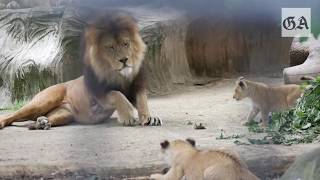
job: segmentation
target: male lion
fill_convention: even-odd
[[[252,107],[247,117],[247,121],[249,122],[253,120],[259,112],[261,112],[262,118],[262,124],[265,128],[268,125],[269,115],[270,112],[277,112],[285,110],[295,105],[296,102],[303,92],[299,85],[292,84],[273,87],[267,85],[262,83],[247,80],[241,77],[237,81],[235,90],[233,98],[239,101],[247,97],[251,99],[252,103]]]
[[[249,171],[245,163],[240,159],[236,153],[229,150],[199,150],[195,148],[195,141],[191,139],[186,139],[186,141],[180,140],[175,140],[170,142],[166,140],[160,143],[161,147],[161,151],[165,156],[166,159],[171,166],[169,170],[166,174],[152,174],[150,178],[157,180],[180,180],[184,175],[187,180],[257,180],[258,178],[253,174]]]
[[[124,12],[112,10],[97,18],[89,22],[84,31],[81,52],[81,57],[84,63],[84,75],[74,80],[52,86],[40,92],[27,104],[17,111],[13,113],[0,118],[0,128],[10,125],[14,122],[28,120],[35,120],[48,122],[52,126],[58,126],[68,124],[74,120],[81,123],[90,124],[97,123],[109,118],[116,109],[118,116],[118,121],[124,125],[133,125],[136,121],[134,117],[134,107],[137,108],[140,125],[161,125],[161,121],[159,118],[150,116],[147,103],[147,95],[145,81],[142,67],[144,55],[146,47],[138,32],[138,27],[136,22],[131,16]]]

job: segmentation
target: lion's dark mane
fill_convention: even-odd
[[[95,63],[85,58],[90,58],[85,56],[86,52],[88,43],[92,43],[90,40],[97,44],[101,38],[105,33],[109,34],[115,38],[121,35],[121,33],[126,32],[130,33],[132,36],[138,32],[138,28],[135,19],[131,16],[126,16],[129,15],[125,12],[117,11],[106,11],[102,16],[94,17],[93,19],[88,25],[88,27],[93,27],[97,29],[98,33],[85,37],[85,30],[81,37],[81,47],[80,56],[84,64],[84,81],[89,93],[98,99],[103,98],[111,91],[119,91],[126,96],[131,103],[135,105],[136,101],[136,97],[137,93],[138,93],[146,88],[145,72],[142,64],[139,71],[132,80],[127,79],[121,75],[118,71],[110,72],[107,71],[103,80],[97,76],[90,63]]]
[[[91,94],[97,98],[103,98],[111,91],[119,91],[126,96],[129,101],[133,104],[135,105],[136,101],[136,97],[137,93],[138,93],[146,88],[146,84],[144,68],[141,68],[137,75],[136,75],[132,81],[127,80],[126,85],[125,87],[120,84],[121,83],[116,83],[108,80],[107,76],[105,80],[100,81],[96,75],[91,67],[87,65],[85,65],[84,72],[84,81],[86,86]],[[109,79],[113,79],[111,75],[119,76],[119,74],[114,74],[110,73],[110,77]]]

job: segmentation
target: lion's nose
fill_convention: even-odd
[[[128,60],[128,58],[126,57],[124,58],[123,58],[119,60],[121,63],[126,64],[126,63]]]

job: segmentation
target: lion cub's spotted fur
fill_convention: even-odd
[[[151,175],[151,179],[162,180],[180,180],[183,176],[189,180],[254,180],[258,179],[255,175],[250,172],[244,162],[240,160],[240,159],[236,153],[229,150],[199,150],[195,148],[195,140],[188,139],[185,141],[181,140],[167,141],[160,142],[161,150],[171,167],[167,173],[163,175],[161,174],[155,174]]]
[[[235,99],[238,101],[248,97],[252,100],[252,107],[247,117],[247,121],[252,121],[259,112],[261,112],[262,118],[262,123],[265,127],[268,123],[269,116],[267,115],[271,112],[276,112],[285,110],[293,106],[301,95],[302,94],[302,90],[299,85],[292,84],[288,85],[282,85],[274,87],[261,83],[247,80],[241,77],[237,81],[235,91],[233,97]]]

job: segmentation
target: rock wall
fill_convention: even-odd
[[[290,50],[290,66],[294,66],[302,64],[306,60],[309,55],[309,46],[310,46],[309,42],[304,43],[299,41],[299,38],[294,38],[292,42],[292,44]]]
[[[49,9],[45,10],[33,9],[21,9],[19,10],[2,10],[0,14],[0,62],[1,89],[6,89],[6,91],[1,92],[1,101],[2,107],[11,103],[11,101],[24,99],[29,97],[39,90],[59,81],[59,77],[56,75],[57,65],[61,59],[62,55],[61,40],[61,19],[65,9]]]
[[[145,59],[147,66],[149,81],[149,88],[150,92],[155,94],[162,93],[170,92],[173,88],[172,84],[182,84],[190,82],[192,78],[189,65],[187,60],[186,53],[185,44],[187,23],[186,20],[178,19],[179,20],[174,20],[163,23],[158,23],[144,28],[142,31],[144,41],[148,44],[148,50]]]
[[[318,148],[310,152],[305,153],[299,157],[297,159],[285,173],[280,179],[281,180],[303,179],[319,179],[320,177],[320,155],[319,157],[320,152],[320,148]]]
[[[280,35],[281,32],[277,22],[271,19],[262,23],[258,21],[254,21],[239,19],[236,17],[213,17],[203,17],[192,20],[187,30],[186,48],[188,61],[194,73],[201,76],[228,76],[243,72],[250,72],[257,73],[278,71],[287,66],[289,62],[289,51],[292,38],[281,38]]]
[[[293,40],[290,51],[290,65],[292,65],[292,67],[285,68],[283,71],[284,80],[286,84],[297,84],[305,82],[301,80],[301,77],[306,76],[311,76],[315,77],[320,75],[320,41],[319,37],[313,37],[313,36],[308,38],[303,41],[300,41],[300,38],[297,37]]]
[[[0,9],[17,9],[26,8],[43,7],[47,7],[45,8],[53,7],[57,7],[63,5],[71,4],[73,0],[1,0],[0,3]]]
[[[234,16],[190,16],[183,11],[170,8],[163,8],[153,9],[149,7],[138,6],[140,7],[124,7],[123,9],[130,11],[138,20],[143,38],[148,46],[145,61],[148,72],[150,93],[155,94],[169,93],[176,88],[175,84],[194,83],[194,81],[203,78],[235,76],[239,74],[253,72],[264,72],[277,71],[289,65],[289,53],[291,38],[280,38],[280,29],[274,21],[265,21],[261,24],[257,22],[241,21]],[[1,97],[0,108],[7,106],[12,102],[30,98],[36,93],[50,85],[76,78],[82,74],[82,64],[79,60],[79,44],[81,32],[88,17],[97,11],[93,9],[67,6],[68,7],[19,9],[11,10],[0,10],[0,93]]]

